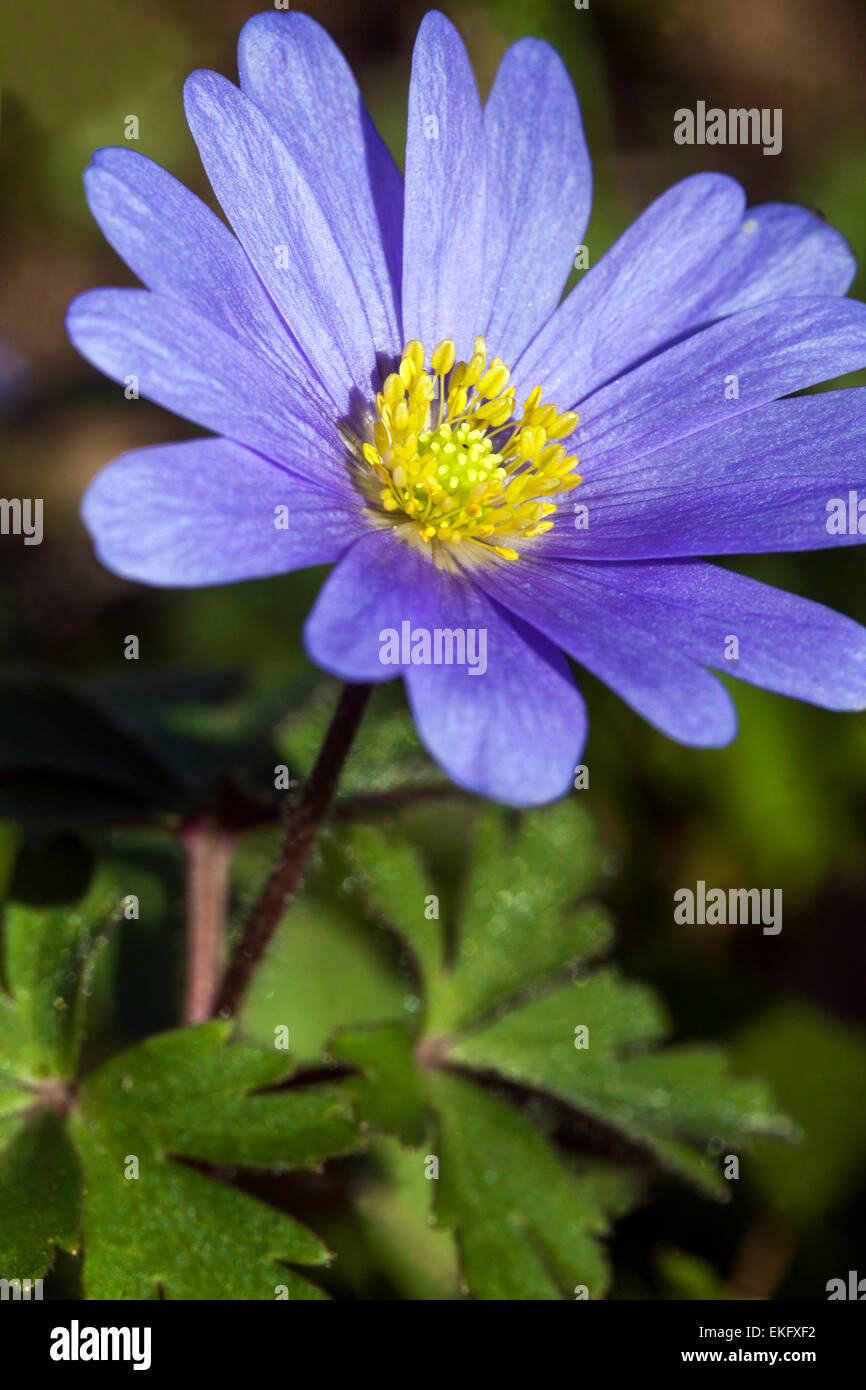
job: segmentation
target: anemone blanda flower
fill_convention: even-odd
[[[735,736],[735,708],[712,667],[774,691],[838,710],[866,706],[865,631],[847,618],[697,557],[813,548],[860,540],[856,530],[830,536],[827,505],[862,483],[863,389],[779,399],[866,364],[866,306],[844,298],[856,268],[844,238],[807,210],[777,203],[746,209],[742,188],[727,176],[695,174],[664,193],[559,302],[590,213],[591,175],[577,100],[561,60],[547,44],[528,37],[508,49],[483,109],[461,39],[441,13],[428,13],[417,36],[410,85],[404,180],[371,122],[345,60],[322,28],[304,14],[271,12],[249,20],[239,39],[240,88],[214,72],[194,72],[185,89],[186,116],[215,193],[235,234],[165,170],[128,149],[100,149],[85,176],[90,206],[106,237],[147,288],[89,291],[71,305],[68,331],[82,354],[115,380],[138,377],[141,393],[217,436],[133,451],[110,463],[87,489],[83,512],[103,563],[122,575],[157,586],[206,586],[334,563],[306,625],[305,643],[315,663],[350,682],[378,681],[402,673],[420,738],[459,784],[517,806],[542,802],[566,791],[585,739],[585,712],[566,655],[597,675],[654,726],[686,744],[720,746]],[[414,638],[439,631],[486,638],[486,669],[431,663]],[[407,630],[418,664],[382,665],[383,634]]]

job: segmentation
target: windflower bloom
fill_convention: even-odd
[[[304,630],[312,661],[350,682],[380,681],[402,673],[422,742],[460,785],[514,805],[543,803],[568,789],[586,737],[585,710],[566,657],[589,669],[658,729],[689,745],[722,746],[736,734],[733,702],[711,669],[835,710],[866,706],[866,645],[861,627],[815,603],[748,579],[698,557],[806,549],[860,541],[857,525],[828,527],[831,505],[863,486],[863,389],[779,399],[866,365],[866,306],[844,298],[856,268],[844,238],[807,210],[777,203],[746,209],[742,189],[729,177],[701,173],[672,186],[560,300],[590,213],[591,173],[577,100],[561,60],[547,44],[528,37],[507,50],[484,108],[460,37],[440,13],[427,14],[415,42],[403,179],[372,124],[344,58],[320,26],[303,14],[270,12],[250,19],[239,38],[239,88],[214,72],[194,72],[185,88],[186,115],[212,186],[234,232],[162,168],[128,149],[100,149],[85,176],[89,204],[106,237],[147,288],[86,292],[69,310],[70,338],[99,369],[217,436],[130,452],[104,468],[87,490],[83,513],[103,563],[121,575],[157,586],[214,585],[333,563]],[[471,638],[477,661],[460,660]]]

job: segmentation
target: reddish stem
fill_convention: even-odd
[[[187,822],[181,832],[187,867],[187,943],[183,1011],[183,1022],[189,1025],[203,1022],[210,1017],[223,963],[229,888],[229,876],[235,837],[221,829],[205,814]]]
[[[346,685],[344,689],[321,748],[316,764],[306,784],[283,845],[262,892],[251,913],[227,968],[213,1012],[227,1018],[236,1011],[281,918],[291,903],[335,791],[345,761],[353,742],[371,692],[371,685]]]

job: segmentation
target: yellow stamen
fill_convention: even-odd
[[[446,375],[454,365],[456,354],[455,344],[453,340],[447,339],[441,341],[433,351],[431,359],[432,369],[436,375]]]
[[[541,386],[532,389],[517,418],[514,388],[509,386],[510,368],[497,356],[488,362],[487,342],[479,335],[468,362],[457,362],[454,340],[444,339],[433,348],[430,371],[425,370],[426,350],[417,339],[406,344],[398,370],[388,376],[376,398],[377,418],[373,426],[373,441],[362,444],[363,459],[372,471],[375,487],[369,494],[394,523],[410,522],[423,542],[451,545],[472,541],[472,554],[494,554],[513,562],[520,557],[514,544],[545,533],[554,524],[545,518],[557,511],[557,503],[546,499],[574,489],[582,479],[574,471],[578,461],[560,441],[572,436],[579,421],[576,411],[559,412],[554,404],[541,405]]]

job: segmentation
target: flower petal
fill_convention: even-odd
[[[754,685],[834,710],[866,709],[866,627],[818,603],[730,571],[698,561],[654,565],[604,567],[615,584],[620,586],[624,577],[613,570],[634,569],[621,591],[650,622],[662,624],[669,636],[700,661]],[[725,648],[730,636],[738,637],[739,652],[737,660],[725,658]]]
[[[462,43],[451,22],[434,10],[422,19],[415,45],[410,86],[406,148],[403,286],[403,338],[421,340],[429,352],[438,340],[449,337],[456,341],[458,358],[468,358],[481,321],[486,204],[486,146],[482,111],[474,76]]]
[[[819,604],[702,561],[656,563],[604,563],[585,565],[551,562],[558,573],[555,591],[546,576],[546,592],[592,598],[592,606],[628,614],[635,627],[651,635],[655,644],[664,633],[664,643],[695,660],[753,684],[832,709],[849,710],[866,708],[866,628]],[[725,655],[732,637],[738,640],[737,658]],[[574,621],[582,624],[587,616],[579,611]]]
[[[726,175],[698,174],[677,183],[646,209],[601,259],[590,268],[537,335],[513,370],[518,399],[541,382],[545,397],[565,409],[682,331],[688,320],[682,305],[690,303],[724,241],[736,231],[746,199],[739,185]]]
[[[256,14],[244,25],[237,48],[241,89],[262,109],[287,146],[321,206],[356,281],[374,337],[381,345],[399,340],[399,301],[402,260],[403,182],[392,157],[372,123],[349,66],[336,44],[317,22],[303,13]]]
[[[447,624],[487,630],[487,668],[483,676],[469,680],[466,671],[454,666],[413,666],[405,676],[410,704],[422,743],[454,782],[468,790],[516,807],[536,806],[558,799],[569,789],[585,742],[587,722],[584,704],[564,657],[534,630],[486,599],[480,590],[465,587],[463,609],[448,605]]]
[[[621,560],[813,549],[866,542],[866,388],[851,388],[773,402],[642,456],[620,460],[595,475],[590,467],[588,479],[555,514],[553,529],[536,543],[539,553],[578,560],[607,559]],[[842,516],[845,529],[838,535],[835,518]],[[848,498],[855,491],[853,516]]]
[[[856,262],[845,237],[816,214],[795,204],[769,203],[747,209],[737,230],[719,249],[703,285],[697,286],[695,296],[689,307],[688,332],[719,318],[765,302],[790,296],[845,295],[856,274]]]
[[[479,332],[486,334],[491,351],[513,364],[556,307],[573,264],[576,247],[583,239],[591,207],[592,175],[577,98],[564,63],[550,44],[528,37],[510,46],[502,60],[483,113],[487,144],[487,214],[485,240],[485,272]]]
[[[134,376],[142,395],[197,424],[260,451],[320,487],[334,489],[346,497],[355,496],[345,464],[345,449],[335,428],[304,392],[245,345],[195,314],[183,302],[149,291],[108,289],[87,292],[72,302],[66,318],[70,339],[89,362],[121,384]]]
[[[781,300],[742,311],[672,346],[601,389],[581,404],[577,437],[583,474],[601,477],[606,469],[619,469],[625,459],[631,460],[788,394],[866,366],[866,304],[827,296]]]
[[[470,579],[436,568],[427,554],[396,539],[392,531],[380,531],[355,543],[326,581],[305,627],[305,641],[312,660],[343,679],[357,681],[381,680],[403,672],[418,731],[427,748],[452,779],[468,789],[514,805],[533,805],[556,798],[568,788],[585,736],[584,708],[564,660],[549,644],[487,598]],[[440,629],[485,631],[486,667],[473,677],[470,665],[383,665],[380,659],[388,629],[401,636],[405,622],[411,631]]]
[[[298,377],[309,377],[309,367],[276,311],[239,242],[212,210],[158,164],[130,149],[106,148],[96,151],[83,179],[90,209],[108,241],[147,288],[180,298],[195,312],[253,348],[276,367]]]
[[[493,561],[473,571],[479,583],[489,594],[560,647],[610,687],[650,723],[677,741],[698,746],[718,746],[728,743],[736,733],[736,711],[723,685],[669,640],[663,624],[648,625],[620,595],[606,572],[631,567],[574,563],[523,556],[518,562]]]
[[[432,566],[419,564],[410,548],[394,540],[391,530],[376,530],[356,543],[327,578],[308,617],[304,632],[305,645],[312,660],[321,668],[348,682],[378,682],[394,678],[400,669],[381,661],[382,641],[379,634],[385,629],[400,630],[402,621],[412,619],[426,601],[426,586]]]
[[[843,236],[813,213],[795,205],[767,204],[748,209],[740,186],[725,176],[701,173],[679,182],[654,202],[579,282],[533,342],[515,372],[519,392],[541,382],[547,395],[563,407],[577,402],[648,355],[718,319],[765,302],[790,297],[845,294],[853,279],[857,265]]]
[[[98,474],[85,493],[81,511],[101,561],[111,570],[127,578],[154,585],[180,587],[230,583],[335,561],[363,529],[359,513],[306,485],[278,465],[225,439],[205,439],[135,450],[118,458]],[[275,509],[288,508],[287,527],[281,524],[285,516]]]
[[[361,403],[368,401],[377,380],[376,347],[396,351],[398,342],[376,344],[364,305],[376,288],[363,280],[364,268],[357,260],[351,271],[325,212],[294,157],[257,105],[217,73],[198,71],[188,78],[183,92],[187,119],[215,194],[275,304],[312,367],[343,415],[356,414]]]

